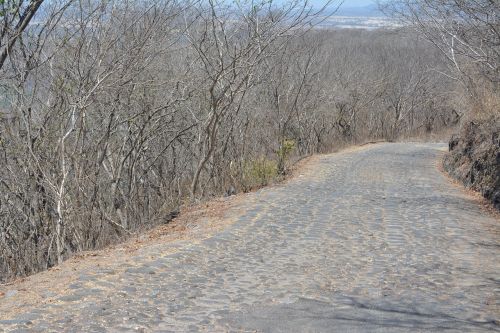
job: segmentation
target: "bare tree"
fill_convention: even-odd
[[[494,0],[476,0],[466,1],[444,0],[420,0],[416,1],[402,0],[381,2],[381,7],[388,13],[394,15],[411,24],[429,40],[440,49],[453,65],[458,72],[463,74],[467,71],[465,66],[472,64],[479,69],[483,76],[498,84],[500,79],[500,4]]]
[[[304,33],[304,29],[316,23],[318,16],[325,9],[316,10],[311,7],[307,1],[293,1],[280,6],[271,1],[256,2],[252,1],[239,2],[235,7],[221,1],[209,0],[207,7],[203,2],[198,12],[199,22],[193,25],[189,35],[191,44],[197,54],[205,80],[203,84],[208,89],[204,95],[207,112],[202,112],[197,119],[199,126],[198,144],[200,157],[196,167],[191,186],[191,195],[194,199],[198,186],[200,176],[216,147],[219,129],[229,112],[237,112],[240,108],[246,93],[255,82],[256,69],[265,59],[274,55],[275,51],[281,49],[286,44],[287,40],[298,33]]]

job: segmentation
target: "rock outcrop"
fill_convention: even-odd
[[[500,117],[493,117],[491,119],[479,122],[470,122],[464,126],[459,134],[452,137],[449,143],[449,152],[444,161],[444,168],[451,176],[461,181],[467,187],[480,192],[484,197],[491,201],[496,208],[500,210]]]

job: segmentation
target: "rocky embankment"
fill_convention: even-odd
[[[485,198],[492,202],[495,207],[500,210],[500,117],[496,117],[483,122],[471,122],[466,125],[458,135],[453,136],[449,143],[449,152],[444,160],[444,169],[454,178],[461,181],[467,187],[480,192]]]

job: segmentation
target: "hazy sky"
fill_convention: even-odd
[[[344,10],[346,9],[353,8],[365,7],[371,5],[375,5],[377,0],[344,0],[342,4],[338,13],[345,14]],[[309,0],[311,5],[317,8],[322,8],[327,1],[328,0]],[[333,9],[337,7],[337,5],[343,0],[333,0],[332,4],[329,9]]]
[[[340,7],[344,8],[348,8],[363,7],[370,5],[376,4],[376,0],[344,0],[342,6]],[[321,7],[329,0],[309,0],[309,3],[315,7]],[[274,3],[288,3],[288,0],[273,0]],[[343,0],[333,0],[332,4],[337,4],[337,5]]]
[[[342,6],[342,7],[346,8],[355,7],[361,7],[376,3],[375,2],[375,0],[345,0]],[[315,5],[320,5],[325,3],[325,1],[319,0],[311,0],[311,2]],[[341,0],[337,0],[336,2],[340,1]]]
[[[370,5],[375,3],[375,0],[345,0],[343,6],[344,7],[358,7]]]

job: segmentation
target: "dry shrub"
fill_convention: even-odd
[[[264,186],[269,184],[276,180],[278,176],[278,164],[276,161],[269,159],[265,157],[261,157],[254,160],[248,161],[244,164],[242,179],[242,188],[246,191],[251,190],[252,188]]]

